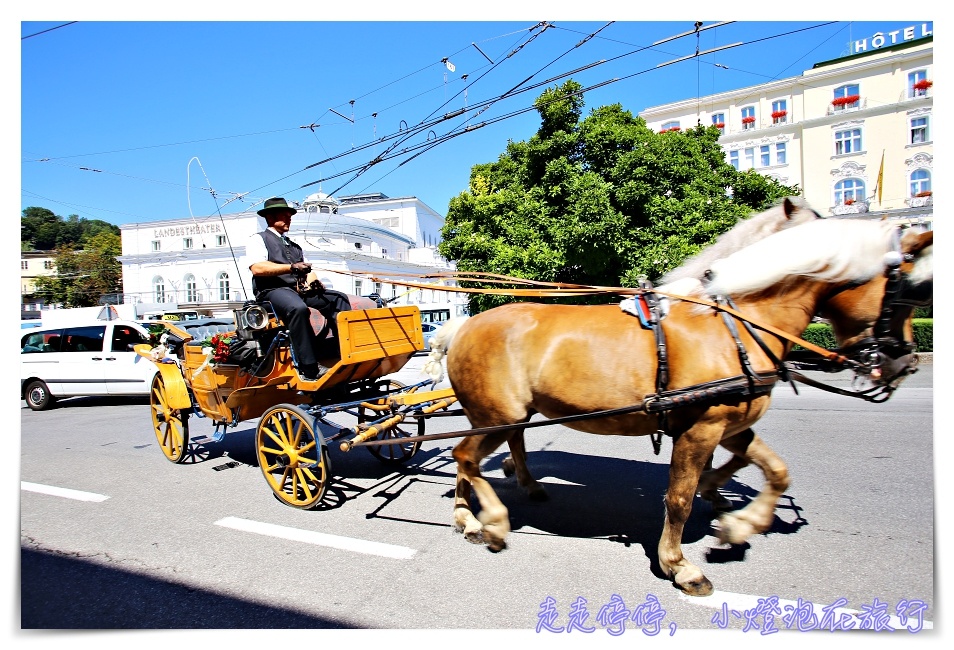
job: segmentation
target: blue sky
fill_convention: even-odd
[[[537,130],[538,116],[530,107],[544,86],[493,101],[509,90],[572,78],[586,87],[605,84],[585,94],[586,110],[617,101],[634,114],[647,107],[799,75],[815,63],[848,54],[850,42],[924,22],[916,19],[859,22],[795,21],[734,22],[656,46],[652,43],[692,30],[694,21],[552,21],[550,29],[533,28],[538,21],[320,22],[168,22],[26,21],[21,23],[21,208],[41,205],[63,216],[73,214],[120,224],[241,211],[275,194],[298,201],[318,189],[340,195],[367,192],[416,196],[443,215],[450,199],[466,189],[471,166],[497,159],[509,140],[526,140]],[[737,43],[744,44],[661,68],[657,65],[694,53]],[[392,156],[355,177],[355,172],[381,153]],[[437,118],[467,106],[471,112],[447,121]],[[465,126],[485,123],[485,127],[444,140]],[[407,127],[404,143],[395,137]]]

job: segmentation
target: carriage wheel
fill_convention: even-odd
[[[408,427],[397,426],[380,434],[373,439],[378,440],[405,439],[409,441],[398,444],[375,446],[367,446],[370,453],[386,464],[401,464],[406,462],[415,455],[421,446],[421,442],[413,442],[412,438],[416,435],[423,435],[423,420],[419,420],[420,425],[416,433],[411,432]],[[406,385],[399,381],[390,380],[387,385],[389,390],[406,388]],[[384,399],[378,401],[384,404]]]
[[[313,426],[313,418],[295,405],[281,404],[271,408],[262,415],[256,434],[256,446],[258,462],[265,478],[277,498],[287,505],[302,509],[311,509],[319,503],[325,491],[330,475],[330,463],[326,447],[318,443]]]
[[[175,463],[181,463],[185,459],[189,441],[188,422],[188,413],[184,413],[179,409],[173,409],[169,407],[164,383],[161,374],[157,373],[154,377],[150,393],[150,400],[152,419],[155,434],[161,450],[168,460]]]

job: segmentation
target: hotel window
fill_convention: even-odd
[[[865,198],[865,186],[864,182],[858,179],[849,178],[836,183],[835,188],[834,205],[849,204],[857,202],[863,202]]]
[[[848,84],[843,86],[836,88],[833,93],[832,105],[835,111],[845,110],[851,108],[858,108],[860,104],[860,89],[858,84]]]
[[[755,167],[755,157],[754,148],[750,147],[743,150],[744,159],[742,168],[745,170],[750,169]]]
[[[760,166],[765,167],[770,166],[770,145],[761,145],[760,148]]]
[[[835,155],[840,155],[853,153],[857,153],[861,151],[861,128],[856,128],[835,132]]]
[[[21,260],[21,269],[23,270],[27,270],[28,268],[28,261],[26,260]]]
[[[355,295],[362,296],[362,291],[363,281],[360,279],[355,279],[354,282]]]
[[[924,169],[917,169],[910,176],[910,183],[911,197],[914,197],[921,193],[927,192],[931,192],[931,177],[930,172]]]
[[[723,113],[718,113],[711,116],[712,121],[712,125],[719,129],[720,133],[724,134],[725,120]]]
[[[217,235],[216,240],[216,246],[220,246],[219,247],[228,245],[227,244],[227,239],[225,235]]]
[[[919,117],[910,119],[910,144],[919,144],[929,142],[928,131],[928,121],[927,117]]]
[[[787,164],[787,152],[786,143],[776,143],[776,165],[782,165]]]
[[[164,281],[161,276],[154,277],[152,282],[155,300],[155,302],[160,303],[165,303],[165,296]]]
[[[379,296],[382,295],[382,283],[380,282],[375,282],[373,286],[374,286],[373,292],[379,295]]]
[[[729,152],[729,163],[737,170],[739,170],[739,150],[734,150]]]
[[[161,247],[160,241],[154,239],[151,243],[151,250],[155,252],[156,251],[160,251]]]
[[[222,272],[217,275],[218,293],[219,300],[224,301],[229,300],[230,285],[229,282],[229,276],[226,272]]]
[[[782,124],[787,122],[787,100],[778,100],[773,102],[772,103],[772,114],[773,124]]]
[[[190,238],[184,238],[183,241],[183,250],[188,250],[193,248],[193,240],[190,236]]]
[[[663,124],[660,132],[673,131],[677,131],[680,129],[680,125],[679,121],[670,121]]]
[[[184,282],[186,297],[186,302],[198,302],[198,296],[196,288],[196,282],[194,274],[187,274],[184,278]]]
[[[741,109],[741,121],[743,130],[755,129],[755,110],[754,106],[749,106]]]
[[[928,89],[932,84],[927,78],[927,71],[922,69],[912,72],[908,74],[908,97],[910,98],[927,96]]]

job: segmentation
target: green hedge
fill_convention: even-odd
[[[914,338],[917,352],[933,352],[933,318],[914,318],[913,323]],[[811,323],[801,337],[809,342],[822,347],[832,349],[837,345],[830,326],[824,323]],[[793,349],[802,349],[799,345]]]

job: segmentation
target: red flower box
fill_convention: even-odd
[[[788,111],[784,110],[780,110],[782,111],[776,111],[771,114],[772,119],[778,119],[786,116]]]
[[[848,96],[836,98],[830,103],[835,106],[847,105],[852,104],[856,102],[860,99],[860,95],[851,95]]]
[[[847,205],[851,205],[855,203],[855,200],[850,198],[844,200],[844,204]]]
[[[725,127],[725,123],[723,122],[719,122],[719,123],[712,124],[717,128],[721,129]]]
[[[669,132],[680,131],[682,127],[676,126],[665,130],[664,132]]]
[[[932,191],[921,191],[923,192],[919,192],[914,195],[916,198],[927,197],[933,196],[932,195]]]
[[[754,123],[755,121],[755,117],[748,116],[750,117],[746,117],[742,118],[742,123],[745,124]]]
[[[926,90],[932,86],[934,82],[924,79],[926,80],[921,80],[912,85],[913,89],[918,90]]]

